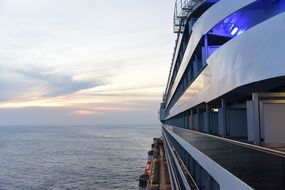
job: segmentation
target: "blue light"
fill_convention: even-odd
[[[236,27],[235,26],[231,32],[231,35],[235,35],[238,31],[239,29]]]
[[[234,26],[234,24],[230,24],[230,26],[229,30],[233,30],[232,29]]]
[[[238,31],[237,35],[238,35],[242,34],[245,30],[245,29]]]

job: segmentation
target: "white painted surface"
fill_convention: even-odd
[[[285,21],[285,13],[282,13],[250,29],[228,42],[222,46],[207,59],[207,66],[175,104],[170,111],[167,119],[175,115],[201,103],[210,101],[240,86],[250,83],[285,75],[285,55],[284,50],[285,38],[283,37],[285,33]]]
[[[233,13],[255,1],[255,0],[221,0],[215,4],[206,11],[196,22],[193,27],[191,36],[186,49],[179,69],[174,83],[172,88],[167,90],[171,91],[169,100],[170,100],[174,93],[180,81],[192,55],[202,36],[209,32],[211,29],[221,21]],[[168,100],[167,105],[168,107],[169,102]]]
[[[247,129],[248,137],[248,141],[254,142],[256,141],[256,137],[255,130],[256,132],[254,121],[255,119],[254,115],[255,117],[254,110],[254,102],[252,101],[247,101]]]
[[[263,118],[261,115],[261,120],[263,121],[264,133],[264,140],[265,146],[281,147],[285,145],[285,141],[284,137],[285,131],[285,119],[284,115],[285,111],[285,104],[279,103],[281,104],[268,103],[264,103],[263,106]]]

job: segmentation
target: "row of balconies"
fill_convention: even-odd
[[[171,78],[165,94],[164,102],[166,109],[165,115],[167,116],[170,110],[177,101],[183,94],[203,69],[205,67],[207,58],[216,50],[224,44],[231,39],[236,37],[241,34],[247,30],[272,17],[285,10],[285,2],[274,2],[269,3],[263,3],[265,4],[255,2],[230,15],[215,26],[201,39],[187,64],[185,60],[185,52],[187,48],[190,37],[192,32],[190,26],[192,27],[195,19],[189,20],[180,45],[178,43],[179,49],[176,59],[173,59],[176,61],[173,67],[172,72]],[[183,65],[188,64],[181,78],[177,79],[177,74],[181,66],[183,60]]]

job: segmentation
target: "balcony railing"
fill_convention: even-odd
[[[226,174],[226,172],[220,172],[218,176],[216,171],[212,167],[214,162],[250,186],[255,189],[273,189],[278,190],[285,189],[285,153],[258,146],[248,144],[198,132],[191,130],[180,128],[179,127],[165,126],[164,131],[168,133],[174,141],[178,143],[181,147],[209,173],[221,186],[229,180],[219,179],[222,175]],[[207,157],[211,159],[212,161],[207,162]],[[212,165],[208,163],[213,162]],[[190,168],[190,173],[192,172]]]
[[[187,17],[194,9],[197,4],[202,2],[206,0],[176,0],[174,9],[174,13],[173,26],[174,33],[179,33],[183,32],[184,21]]]

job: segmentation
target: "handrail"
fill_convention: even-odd
[[[220,186],[221,189],[244,189],[251,190],[254,188],[252,188],[247,184],[243,181],[232,174],[224,168],[204,154],[197,149],[195,147],[188,143],[180,137],[170,130],[164,127],[162,128],[177,141],[183,148],[186,151],[191,155],[196,162],[208,172],[210,176],[214,178]]]
[[[218,136],[206,133],[193,130],[189,129],[185,129],[197,134],[205,136],[218,140],[243,147],[249,148],[253,150],[255,150],[266,153],[274,155],[285,158],[285,152],[274,149],[269,148],[256,145],[243,142],[234,140],[231,139]],[[170,127],[174,127],[176,126],[172,126]],[[169,124],[168,126],[170,126]],[[167,127],[166,125],[165,127]]]
[[[164,146],[165,152],[167,154],[165,154],[167,162],[168,170],[171,182],[171,189],[179,189],[178,182],[177,184],[177,179],[173,179],[173,177],[177,178],[177,177],[174,171],[173,172],[173,167],[169,157],[171,156],[169,155],[167,147],[165,146],[167,146],[164,142],[164,144],[165,148]]]
[[[176,41],[175,39],[174,52],[172,58],[169,74],[167,83],[166,88],[164,93],[167,99],[167,94],[170,88],[171,84],[171,80],[174,68],[176,63],[175,62],[177,55],[175,55],[176,50],[177,52],[177,48],[179,45],[179,40],[178,42],[179,36],[181,36],[182,35],[184,28],[185,21],[187,18],[192,12],[198,4],[201,4],[208,0],[176,0],[174,8],[173,25],[173,29],[174,33],[178,33]]]
[[[169,149],[171,155],[178,170],[179,174],[179,175],[181,178],[183,182],[183,184],[186,190],[191,190],[190,186],[182,170],[176,157],[172,149],[171,148],[170,144],[167,138],[165,138],[165,141]],[[163,130],[164,137],[166,137],[164,133],[164,132]]]
[[[181,147],[199,163],[216,181],[220,185],[221,189],[226,185],[230,187],[235,180],[229,176],[217,175],[217,171],[226,170],[227,172],[222,172],[219,174],[225,174],[229,172],[254,189],[285,189],[284,179],[285,181],[285,160],[284,153],[263,147],[258,147],[258,146],[223,138],[195,131],[178,127],[164,126],[163,128],[167,134],[174,138]],[[215,167],[215,166],[220,165],[223,168]],[[247,189],[245,188],[236,188],[239,189]],[[225,180],[227,176],[229,179]]]
[[[183,22],[186,17],[192,12],[195,6],[199,3],[203,1],[204,0],[176,0],[174,8],[173,28],[175,34],[176,33],[180,33],[183,32],[182,29]]]

